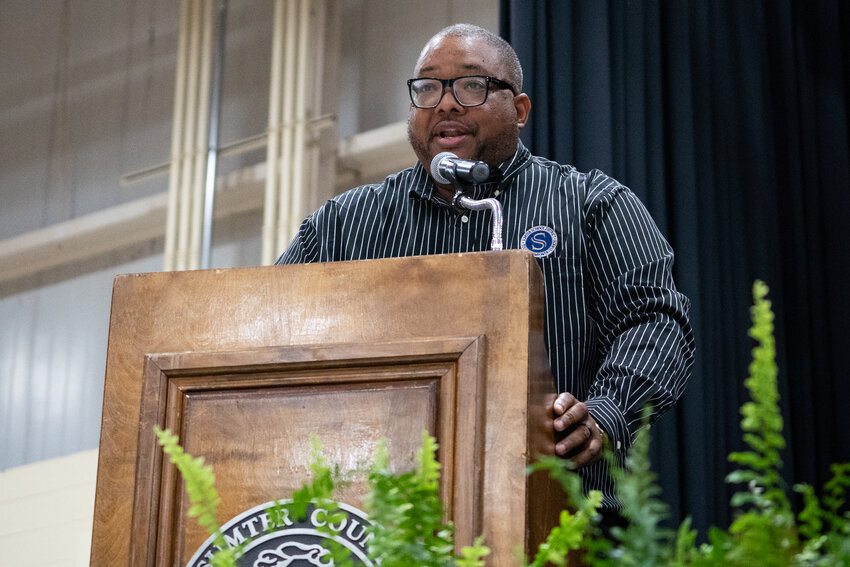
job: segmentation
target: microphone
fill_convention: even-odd
[[[465,160],[457,157],[457,155],[451,152],[443,152],[436,155],[431,162],[430,173],[434,180],[441,184],[458,183],[476,184],[485,182],[490,177],[490,170],[487,164],[481,161]]]

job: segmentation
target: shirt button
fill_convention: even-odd
[[[467,215],[463,215],[461,218],[461,220],[463,223],[467,223],[469,220],[468,216]]]

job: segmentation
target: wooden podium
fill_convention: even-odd
[[[187,514],[188,500],[177,472],[163,458],[151,428],[157,424],[177,433],[185,449],[213,466],[221,499],[220,523],[259,503],[286,498],[308,478],[309,434],[320,436],[327,460],[347,469],[370,460],[380,439],[387,438],[392,467],[399,471],[411,470],[424,428],[437,438],[442,472],[441,491],[460,546],[469,544],[482,532],[491,551],[488,566],[514,565],[517,544],[531,550],[556,522],[564,500],[548,476],[527,476],[524,469],[537,453],[552,454],[554,438],[546,420],[555,390],[543,344],[543,278],[534,258],[521,250],[307,265],[124,275],[115,279],[109,338],[91,561],[94,566],[185,565],[207,536]],[[361,509],[366,482],[353,482],[337,498]]]

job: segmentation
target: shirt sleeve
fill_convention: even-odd
[[[592,286],[592,313],[596,321],[603,358],[586,403],[590,412],[610,437],[614,447],[622,457],[630,446],[641,423],[644,406],[652,407],[650,422],[654,421],[681,396],[693,365],[694,342],[688,314],[690,304],[687,298],[676,290],[672,275],[673,252],[643,205],[629,189],[608,178],[605,186],[589,190],[586,206],[586,239]]]
[[[319,248],[315,218],[315,213],[306,218],[301,224],[297,233],[287,248],[275,263],[277,265],[305,263],[315,262],[319,261],[318,254]]]

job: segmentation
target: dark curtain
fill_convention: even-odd
[[[646,204],[677,253],[676,279],[690,299],[698,351],[692,377],[682,401],[653,427],[652,459],[675,523],[690,514],[704,539],[708,525],[728,527],[730,487],[724,483],[730,451],[742,449],[739,408],[748,396],[743,384],[754,343],[747,335],[752,281],[758,278],[768,282],[775,312],[781,403],[788,446],[784,456],[784,476],[789,483],[809,482],[819,489],[829,477],[829,463],[850,461],[850,380],[842,357],[850,351],[850,300],[844,286],[850,284],[850,164],[848,98],[850,91],[850,4],[841,0],[743,1],[582,1],[502,0],[501,33],[516,49],[525,69],[525,90],[532,99],[532,118],[522,137],[533,153],[586,169],[599,168],[632,188]]]

